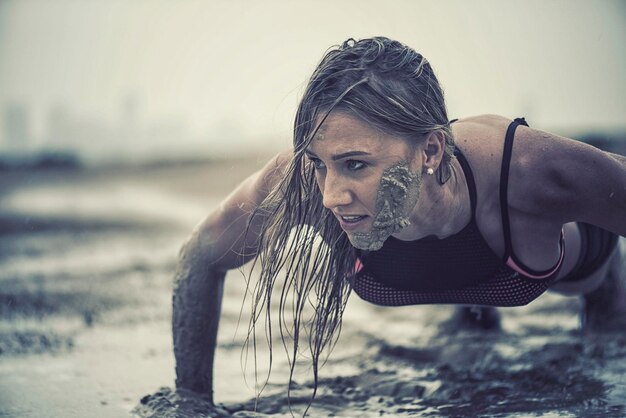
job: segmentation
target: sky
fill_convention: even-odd
[[[75,137],[76,146],[86,132],[120,132],[120,126],[142,132],[130,141],[109,141],[103,133],[98,141],[122,149],[130,142],[150,148],[150,141],[178,142],[181,147],[201,142],[231,149],[288,147],[297,102],[310,75],[326,49],[347,39],[383,35],[408,44],[430,60],[444,89],[451,119],[489,112],[512,117],[524,115],[533,126],[572,136],[581,132],[626,130],[626,1],[531,0],[527,1],[332,1],[328,0],[280,1],[182,1],[0,0],[0,124],[6,125],[5,109],[15,105],[26,110],[30,135],[38,145],[56,141],[49,133],[53,109],[61,109],[84,133]],[[7,132],[1,128],[0,145]]]

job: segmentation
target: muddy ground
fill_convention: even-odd
[[[258,399],[250,356],[246,368],[242,348],[247,326],[246,308],[240,320],[241,302],[245,284],[241,272],[231,272],[227,280],[216,365],[215,400],[222,405],[213,409],[201,397],[172,391],[174,377],[170,325],[171,284],[178,248],[193,226],[229,192],[233,185],[262,164],[263,158],[246,160],[136,169],[3,172],[0,176],[0,417],[120,417],[134,414],[145,417],[207,416],[283,416],[302,415],[310,400],[312,379],[304,358],[287,401],[288,365],[281,349],[277,349],[270,381]],[[626,332],[584,333],[578,329],[579,300],[548,293],[526,307],[503,309],[501,331],[464,330],[452,321],[452,306],[384,308],[368,304],[351,295],[340,341],[322,370],[318,393],[308,412],[310,416],[366,417],[391,416],[456,417],[492,416],[497,417],[620,417],[626,415]],[[267,369],[266,352],[259,353],[260,383]]]

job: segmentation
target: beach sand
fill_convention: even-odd
[[[232,416],[292,416],[287,398],[288,364],[278,335],[273,337],[275,351],[271,378],[258,399],[251,353],[242,352],[248,324],[247,306],[241,307],[246,282],[241,271],[228,273],[215,367],[215,399],[222,409],[210,409],[200,396],[173,392],[174,366],[170,326],[172,281],[178,249],[191,230],[241,180],[261,166],[265,159],[261,158],[158,167],[7,172],[0,174],[0,417],[121,417],[133,414],[145,417]],[[344,319],[341,338],[321,371],[318,395],[309,410],[309,416],[366,417],[391,416],[463,417],[592,416],[617,417],[626,415],[626,332],[586,334],[578,329],[579,300],[547,293],[526,307],[502,309],[502,331],[463,330],[450,320],[453,310],[451,306],[376,307],[351,296]],[[301,416],[310,400],[312,377],[304,356],[292,387],[290,405],[295,416]],[[267,367],[267,351],[259,350],[259,383],[263,383]]]

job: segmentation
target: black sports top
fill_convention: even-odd
[[[363,299],[379,305],[395,306],[417,304],[449,303],[500,306],[518,306],[527,304],[546,291],[555,279],[563,260],[563,235],[561,235],[561,256],[556,266],[546,272],[537,272],[524,267],[513,255],[508,214],[507,194],[508,174],[514,134],[517,125],[526,123],[523,118],[512,121],[506,135],[501,175],[500,195],[506,254],[502,259],[493,252],[478,229],[475,217],[477,202],[476,186],[471,169],[466,159],[458,148],[454,151],[465,175],[470,196],[472,217],[469,223],[458,233],[442,239],[432,236],[409,242],[390,237],[379,251],[359,252],[356,275],[352,279],[353,290]]]

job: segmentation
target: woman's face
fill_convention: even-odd
[[[418,147],[411,147],[404,138],[383,133],[358,118],[342,113],[331,113],[322,126],[306,151],[307,156],[315,168],[317,182],[323,197],[323,205],[333,212],[354,246],[363,250],[378,250],[387,238],[409,224],[409,217],[418,200],[421,180],[421,162],[419,158]]]

